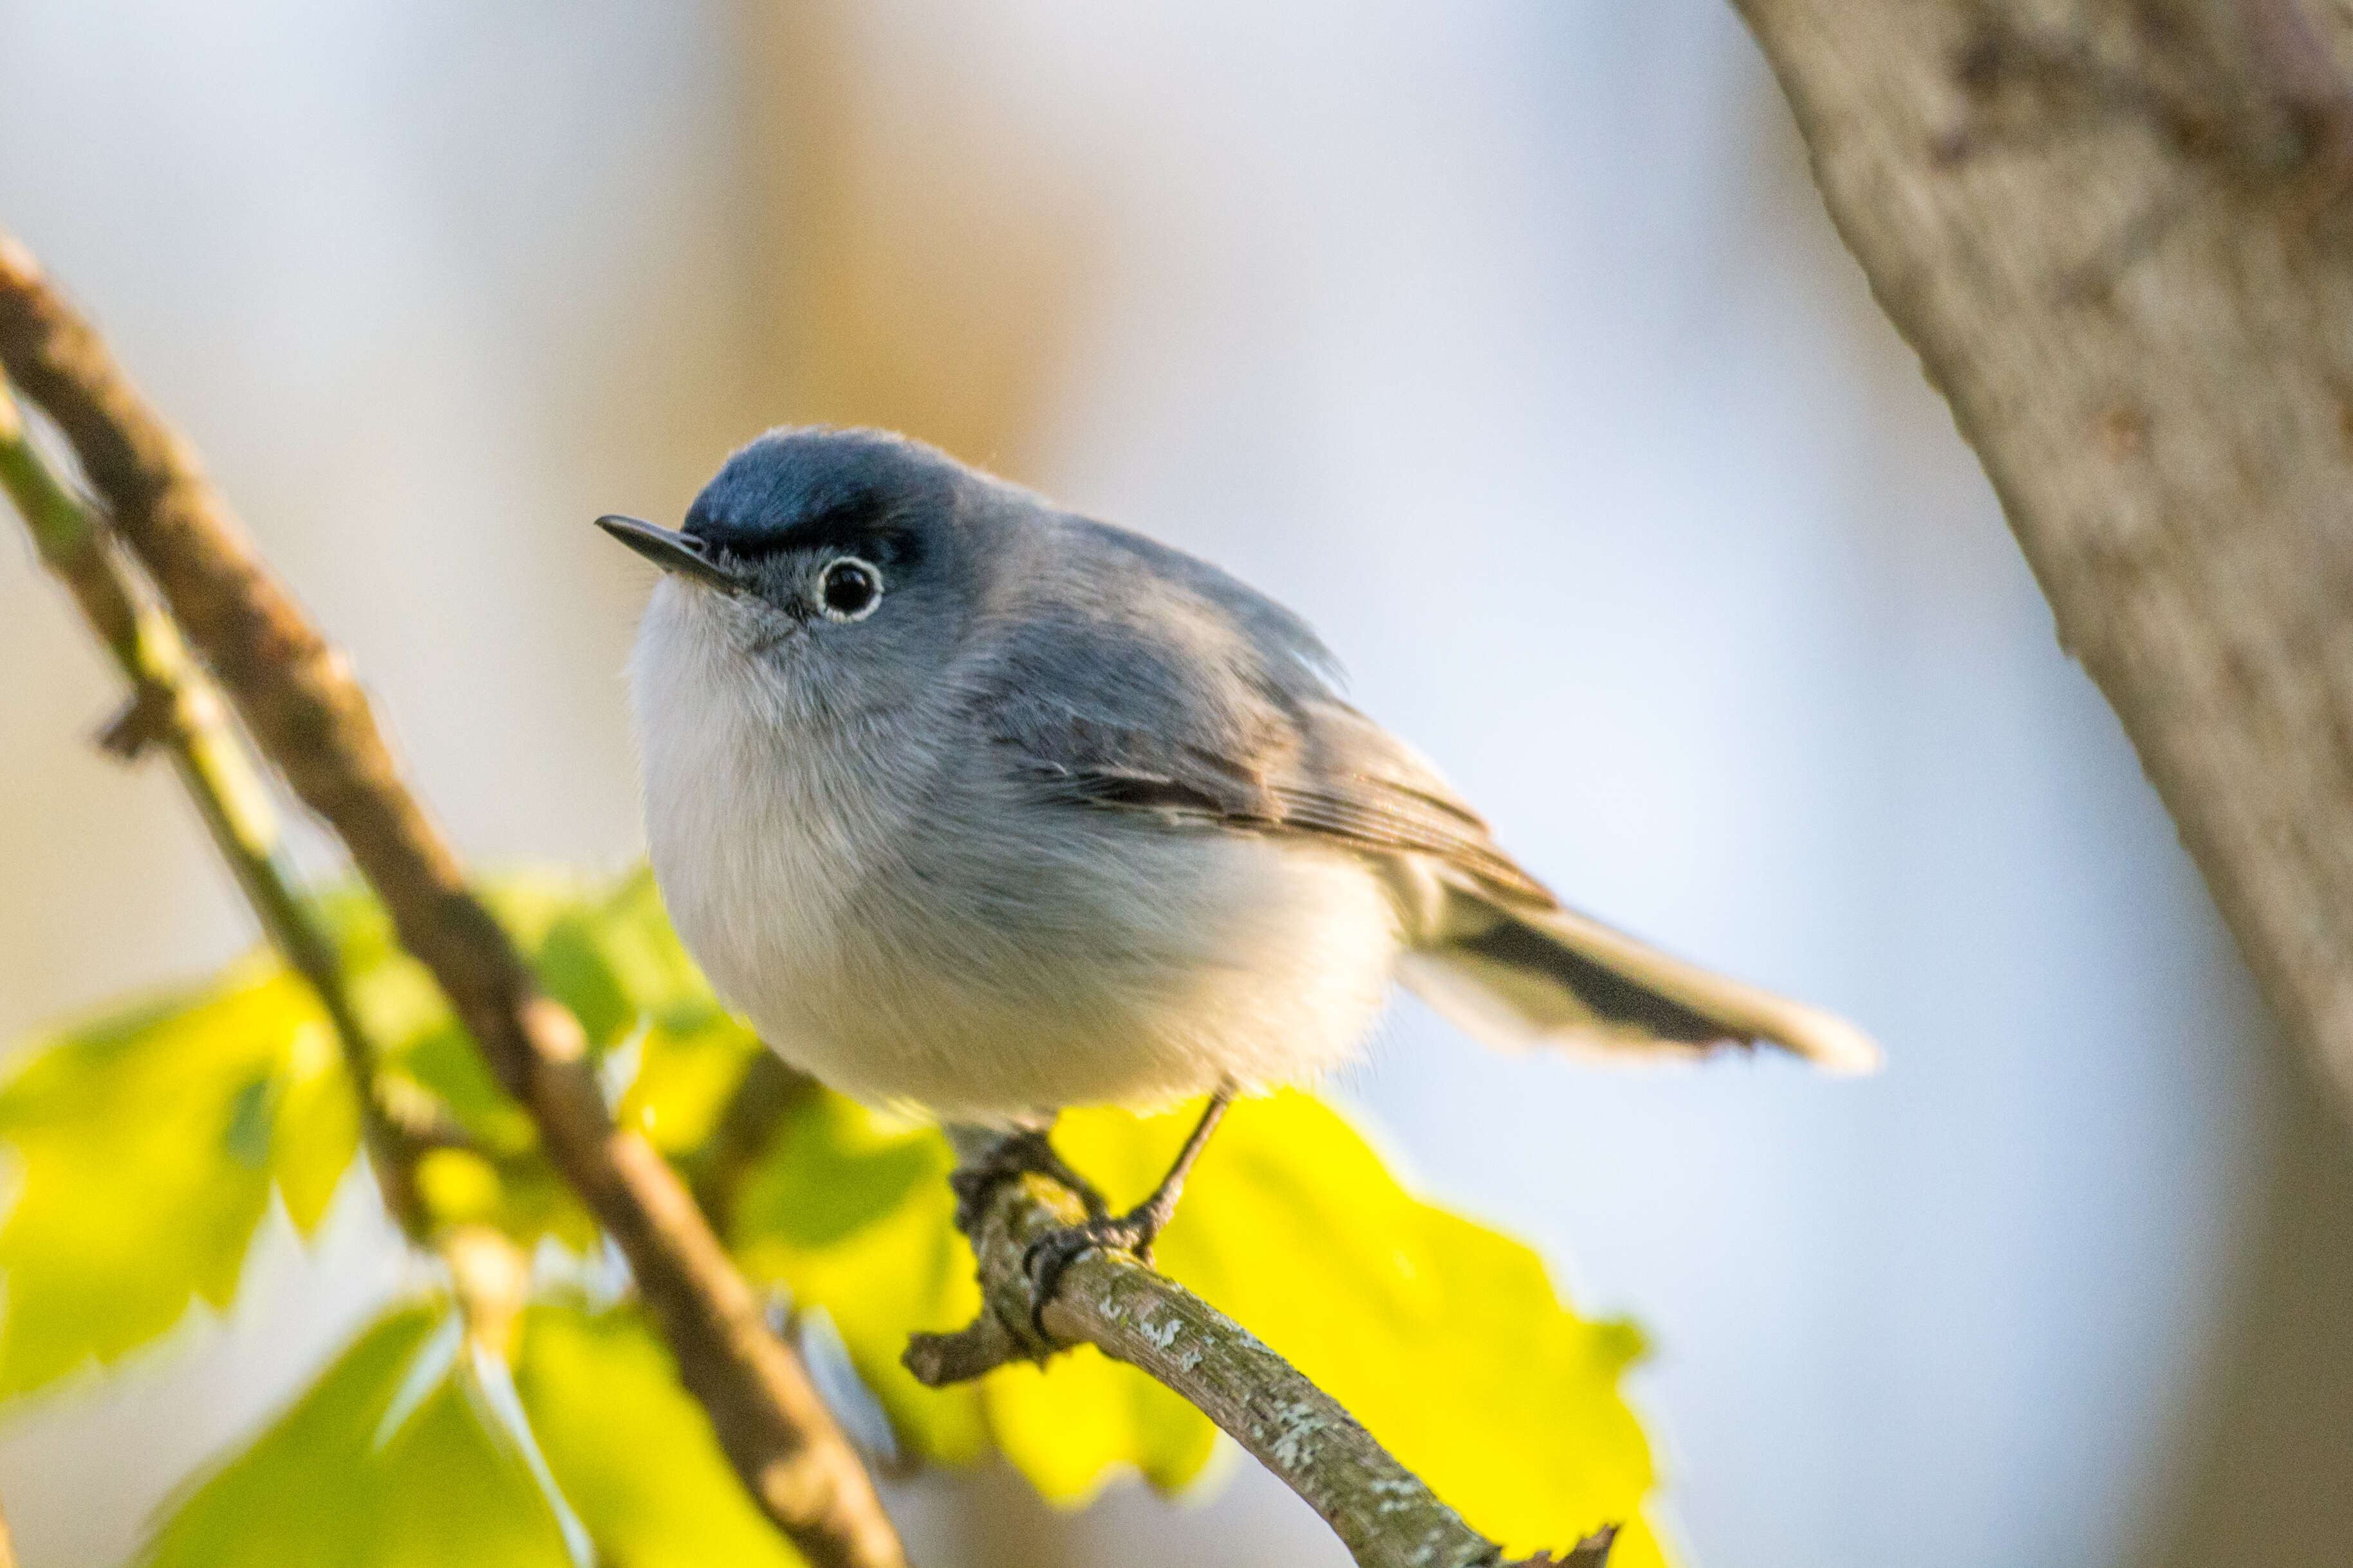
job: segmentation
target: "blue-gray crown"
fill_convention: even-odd
[[[906,533],[915,522],[945,518],[965,470],[936,449],[886,431],[807,426],[773,429],[737,450],[691,505],[683,531],[739,556],[832,545],[857,549],[880,536]]]

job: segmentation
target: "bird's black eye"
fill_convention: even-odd
[[[828,620],[847,623],[861,619],[872,612],[882,597],[883,584],[880,570],[868,561],[853,556],[841,556],[828,563],[818,575],[818,595],[822,612]]]

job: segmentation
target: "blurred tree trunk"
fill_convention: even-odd
[[[2060,638],[2106,693],[2281,1020],[2353,1101],[2353,103],[2340,62],[2338,17],[2306,0],[2149,0],[2042,5],[1913,0],[1736,0],[1792,106],[1831,217],[1982,462],[2054,611]]]
[[[2257,1097],[2265,1106],[2265,1172],[2233,1226],[2240,1257],[2225,1298],[2221,1323],[2184,1403],[2188,1418],[2172,1436],[2123,1561],[2146,1568],[2209,1568],[2217,1563],[2262,1563],[2273,1568],[2331,1568],[2344,1562],[2353,1533],[2353,1336],[2345,1332],[2345,1306],[2353,1291],[2353,1143],[2344,1137],[2343,1118],[2309,1089],[2277,1032],[2258,1026],[2245,1033],[2262,1057]]]

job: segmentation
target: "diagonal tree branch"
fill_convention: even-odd
[[[2057,8],[2010,0],[1736,0],[1788,97],[1831,219],[1979,458],[2053,612],[2059,636],[2114,707],[2277,1016],[2353,1101],[2353,101],[2337,29],[2307,0],[2145,0],[2132,6]],[[1995,108],[2023,135],[1972,136]],[[2053,10],[2074,16],[2079,31],[2052,37]]]
[[[794,1354],[766,1329],[760,1300],[729,1259],[681,1180],[642,1136],[617,1128],[599,1090],[576,1019],[541,992],[512,940],[471,891],[451,847],[401,781],[365,696],[347,665],[263,563],[185,440],[147,405],[93,331],[14,240],[0,236],[0,367],[56,421],[194,647],[228,691],[251,734],[306,804],[334,827],[390,912],[404,944],[427,966],[504,1086],[531,1112],[551,1158],[628,1258],[643,1298],[732,1461],[764,1510],[818,1568],[900,1568],[905,1557],[867,1474]]]
[[[1080,1197],[1041,1174],[996,1181],[969,1229],[985,1302],[974,1324],[951,1335],[914,1335],[902,1361],[919,1381],[933,1388],[969,1380],[1015,1360],[1039,1360],[1084,1342],[1140,1369],[1197,1405],[1316,1510],[1365,1568],[1604,1568],[1614,1529],[1601,1531],[1559,1559],[1546,1553],[1523,1564],[1503,1565],[1503,1547],[1475,1531],[1390,1455],[1345,1409],[1242,1327],[1178,1284],[1124,1254],[1094,1249],[1071,1261],[1042,1304],[1037,1300],[1026,1262],[1030,1245],[1048,1233],[1087,1217]]]
[[[151,744],[162,742],[273,946],[311,987],[331,1019],[358,1108],[363,1142],[385,1206],[412,1244],[431,1250],[447,1268],[459,1310],[476,1342],[504,1356],[522,1307],[530,1260],[506,1236],[482,1226],[438,1226],[417,1187],[417,1161],[430,1147],[467,1142],[453,1121],[388,1098],[378,1070],[380,1055],[359,1016],[333,938],[301,889],[280,835],[277,812],[252,757],[207,677],[187,655],[169,617],[156,608],[100,518],[50,468],[32,441],[5,380],[0,380],[0,483],[25,519],[45,563],[61,578],[132,685],[132,695],[100,742],[127,761]],[[5,1521],[0,1521],[0,1568],[6,1568]]]
[[[163,743],[214,840],[272,944],[310,985],[327,1013],[358,1100],[363,1138],[386,1208],[413,1241],[425,1240],[426,1219],[413,1179],[422,1130],[406,1125],[380,1091],[375,1048],[360,1022],[332,938],[298,890],[298,881],[280,841],[276,812],[216,689],[188,657],[171,621],[151,604],[102,523],[52,470],[33,444],[14,398],[0,381],[0,483],[26,521],[44,563],[61,580],[131,686],[132,695],[102,738],[108,749],[128,758],[151,743]]]

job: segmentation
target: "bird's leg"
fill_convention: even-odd
[[[998,1185],[1029,1173],[1041,1174],[1067,1188],[1081,1199],[1092,1221],[1108,1215],[1108,1205],[1097,1189],[1064,1162],[1053,1148],[1044,1127],[1001,1133],[954,1125],[947,1130],[959,1155],[959,1163],[949,1182],[958,1199],[955,1221],[958,1229],[969,1236]]]
[[[1112,1216],[1092,1211],[1087,1222],[1052,1231],[1032,1242],[1025,1254],[1024,1268],[1030,1279],[1037,1312],[1052,1295],[1063,1269],[1079,1257],[1097,1247],[1128,1251],[1145,1265],[1151,1264],[1154,1242],[1173,1216],[1188,1174],[1237,1094],[1237,1086],[1229,1079],[1221,1082],[1166,1175],[1145,1199],[1124,1215]]]
[[[1237,1088],[1229,1079],[1221,1082],[1172,1164],[1154,1191],[1124,1218],[1123,1223],[1135,1231],[1135,1239],[1129,1245],[1141,1262],[1152,1263],[1152,1244],[1174,1215],[1188,1175],[1237,1094]]]

